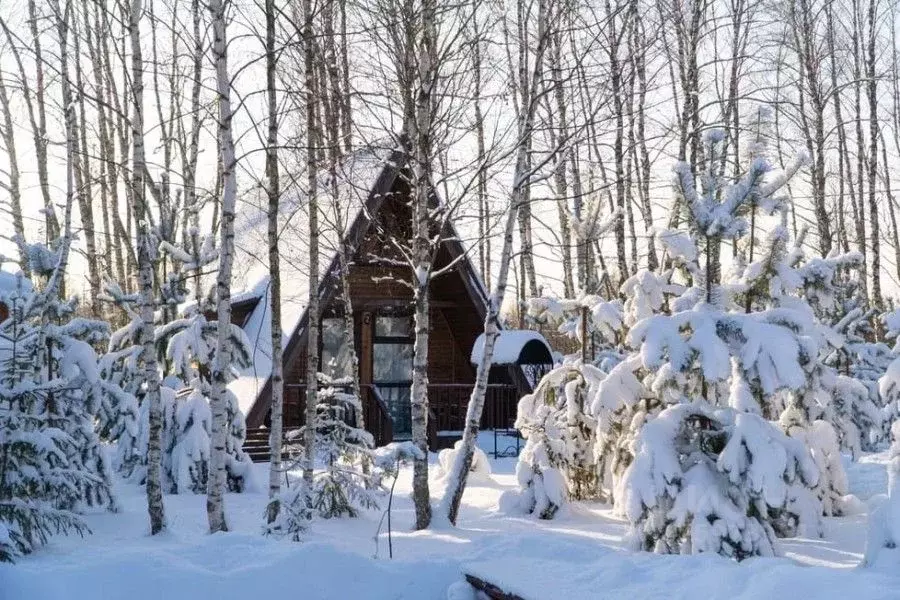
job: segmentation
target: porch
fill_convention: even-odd
[[[408,440],[411,436],[409,384],[361,384],[365,427],[373,435],[376,445],[382,446],[392,442]],[[428,385],[429,410],[428,433],[429,448],[434,451],[450,446],[462,436],[468,403],[475,385],[471,383],[442,383]],[[480,426],[482,430],[513,431],[519,390],[512,384],[488,384]],[[305,415],[306,384],[285,384],[283,414],[286,431],[303,426]],[[249,430],[245,449],[255,461],[269,460],[268,428],[271,422],[267,417],[264,428]]]

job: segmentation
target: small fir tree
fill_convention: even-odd
[[[377,508],[376,496],[362,465],[371,464],[374,441],[370,433],[355,426],[355,415],[363,409],[359,398],[346,390],[352,389],[350,378],[335,379],[320,373],[319,382],[316,429],[317,451],[317,462],[325,468],[316,474],[311,495],[312,507],[321,518],[356,517],[361,509]]]

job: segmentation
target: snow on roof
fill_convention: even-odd
[[[492,365],[509,365],[518,364],[523,350],[529,342],[538,342],[546,348],[548,355],[552,357],[552,350],[546,340],[539,332],[531,330],[506,330],[500,332],[495,345],[492,360]],[[481,333],[477,339],[473,347],[470,360],[472,364],[479,364],[483,356],[485,340],[485,334]]]
[[[247,413],[271,374],[271,325],[269,291],[267,217],[266,198],[260,196],[243,198],[238,213],[235,241],[236,254],[234,302],[257,297],[261,299],[249,316],[244,330],[251,343],[254,364],[228,386],[237,396],[241,409]],[[395,149],[393,142],[386,141],[361,148],[345,158],[337,170],[335,178],[337,193],[333,196],[330,175],[326,173],[320,177],[318,187],[320,238],[319,281],[325,276],[346,234],[364,209],[369,196]],[[308,203],[305,191],[295,186],[285,191],[280,209],[282,223],[279,238],[281,281],[281,323],[283,348],[305,312],[309,293],[308,260]],[[242,276],[245,285],[238,285]]]
[[[251,300],[263,298],[268,293],[269,281],[269,277],[266,276],[253,285],[236,293],[231,294],[230,300],[232,305]]]

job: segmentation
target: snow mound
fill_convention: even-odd
[[[488,457],[482,449],[476,446],[474,452],[469,476],[467,480],[469,483],[490,482],[492,470]],[[438,455],[439,471],[441,477],[446,477],[451,473],[457,456],[460,452],[462,445],[462,440],[458,440],[452,449],[448,448],[441,450]]]
[[[450,585],[448,589],[447,588],[446,600],[477,600],[476,592],[473,589],[468,583],[461,581],[457,581]]]

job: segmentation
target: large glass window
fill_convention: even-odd
[[[346,343],[343,318],[326,318],[321,320],[321,340],[322,346],[320,370],[330,376],[336,378],[352,376],[352,365],[350,349]]]
[[[410,394],[413,358],[413,331],[411,318],[407,316],[388,316],[380,315],[375,318],[375,334],[373,342],[373,381],[386,404],[392,418],[395,439],[406,439],[411,435]]]

